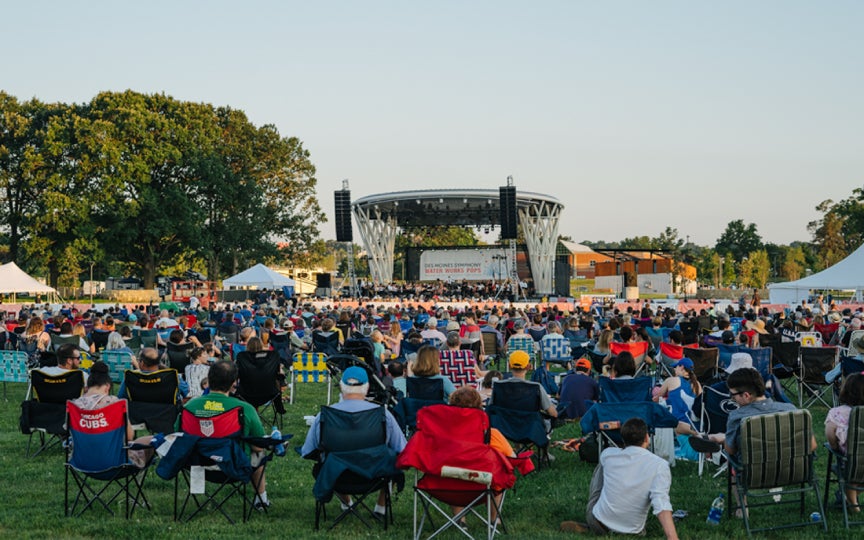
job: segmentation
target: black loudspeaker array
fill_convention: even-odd
[[[351,215],[351,203],[350,190],[344,189],[335,191],[335,212],[336,240],[339,242],[353,242],[352,224]]]
[[[316,275],[316,286],[319,288],[331,288],[331,273],[320,273]]]
[[[500,186],[500,209],[501,239],[517,239],[517,225],[516,186]]]

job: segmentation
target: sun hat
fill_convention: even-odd
[[[725,367],[723,370],[730,374],[738,369],[747,368],[752,368],[753,366],[752,357],[747,353],[732,353],[731,360],[729,366]]]
[[[746,325],[748,329],[753,330],[760,334],[766,334],[768,333],[765,327],[765,322],[761,319],[757,319],[756,321],[748,322]]]

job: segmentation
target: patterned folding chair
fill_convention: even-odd
[[[123,380],[125,371],[133,369],[132,360],[132,356],[130,353],[110,350],[106,350],[101,353],[100,359],[108,365],[110,377],[113,382],[118,383]]]
[[[554,335],[548,334],[539,341],[541,360],[545,363],[553,363],[558,365],[565,369],[570,365],[572,358],[570,343],[568,339],[560,335]]]
[[[731,495],[733,474],[735,478],[735,488],[742,507],[743,520],[749,538],[754,532],[812,525],[827,531],[824,509],[813,471],[813,461],[816,454],[810,449],[813,435],[811,414],[806,409],[748,417],[741,421],[739,463],[729,469],[727,489],[730,506],[736,506],[736,501]],[[778,524],[778,518],[790,514],[773,512],[766,526],[757,529],[752,526],[753,509],[765,506],[775,506],[784,504],[798,505],[802,522]],[[810,491],[814,492],[817,508],[821,517],[818,521],[811,520],[805,512],[805,496]],[[782,488],[781,500],[776,502],[776,488]],[[756,503],[759,499],[767,502]],[[788,496],[796,494],[800,497]]]
[[[453,382],[455,386],[472,385],[476,385],[475,373],[474,369],[476,362],[474,354],[471,350],[445,350],[440,352],[440,370],[442,375],[448,378]]]
[[[29,373],[27,364],[28,358],[26,353],[19,351],[2,350],[0,353],[0,377],[3,383],[3,394],[4,400],[8,400],[7,396],[6,383],[25,383],[29,382]]]
[[[797,332],[796,335],[795,340],[801,344],[801,347],[821,347],[823,344],[822,339],[822,335],[817,332]]]
[[[290,372],[290,404],[294,403],[296,391],[296,383],[325,383],[327,387],[327,406],[331,401],[331,393],[332,389],[330,372],[326,363],[327,356],[322,353],[304,353],[300,352],[294,354]]]
[[[864,490],[864,407],[853,407],[850,413],[848,424],[847,443],[847,450],[845,454],[833,448],[826,442],[825,446],[828,451],[828,456],[823,506],[827,507],[832,478],[838,483],[844,514],[844,525],[848,529],[850,525],[864,525],[864,520],[849,520],[849,505],[845,495],[846,490],[853,489],[860,493]],[[835,468],[831,465],[835,459],[837,463]]]
[[[537,347],[536,343],[532,337],[528,335],[521,336],[515,335],[510,338],[507,342],[507,353],[508,357],[513,351],[520,350],[526,352],[530,357],[536,361],[536,351]]]

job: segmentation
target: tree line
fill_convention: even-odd
[[[254,261],[306,264],[323,254],[324,244],[319,237],[318,225],[326,220],[316,197],[315,167],[298,137],[282,137],[273,125],[254,126],[241,110],[178,100],[163,94],[144,94],[132,91],[99,93],[87,104],[44,103],[35,98],[24,102],[0,90],[0,257],[4,262],[13,261],[26,270],[46,276],[51,286],[77,286],[94,264],[98,275],[136,275],[151,289],[159,273],[173,270],[202,270],[213,280],[230,275]]]

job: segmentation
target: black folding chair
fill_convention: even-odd
[[[382,520],[385,531],[393,520],[389,484],[391,480],[402,475],[395,468],[395,453],[387,447],[386,421],[386,409],[382,406],[352,413],[322,405],[319,423],[320,430],[318,451],[314,457],[319,461],[312,470],[317,479],[313,490],[316,499],[315,520],[315,530],[319,529],[322,518],[326,520],[326,503],[330,501],[334,492],[343,495],[351,496],[351,501],[333,521],[328,529],[332,529],[351,514],[359,519],[367,528],[372,528],[367,518],[376,519],[373,510],[366,504],[365,499],[383,490],[385,497],[385,513]]]
[[[179,345],[169,341],[166,346],[166,353],[169,363],[169,367],[176,370],[179,373],[184,373],[186,366],[190,364],[191,361],[189,355],[194,345],[193,343],[189,342]]]
[[[34,457],[43,451],[58,445],[69,435],[65,425],[66,415],[66,402],[80,397],[84,390],[84,373],[78,369],[57,375],[49,375],[34,369],[31,373],[31,385],[27,398],[22,404],[20,427],[23,433],[29,436],[25,457]],[[30,450],[34,434],[38,434],[39,446],[31,455]]]
[[[444,397],[444,387],[442,379],[423,377],[406,377],[406,395],[400,398],[392,411],[407,437],[416,429],[416,416],[420,409],[430,405],[447,403]]]
[[[178,373],[173,369],[163,369],[147,373],[131,370],[125,371],[124,376],[125,389],[129,402],[129,414],[130,422],[138,429],[144,428],[153,433],[170,433],[175,431],[174,426],[180,410],[179,401],[179,384]]]
[[[517,455],[533,447],[537,449],[538,465],[548,465],[550,461],[548,457],[549,438],[546,423],[541,412],[541,385],[523,381],[510,380],[506,382],[497,382],[493,383],[491,400],[486,409],[491,425],[500,431],[504,437],[518,445]]]
[[[276,351],[263,351],[252,353],[248,351],[239,352],[235,361],[238,368],[238,397],[254,406],[256,410],[262,407],[271,409],[272,415],[266,419],[270,425],[276,425],[282,428],[282,420],[285,410],[282,400],[281,385],[285,379],[280,370],[282,363],[281,359]]]
[[[692,360],[694,365],[694,372],[698,380],[704,385],[717,378],[719,371],[719,350],[716,348],[699,348],[685,347],[683,350],[684,356]]]
[[[799,398],[799,408],[806,408],[818,401],[827,407],[831,407],[824,397],[825,393],[832,389],[832,384],[825,379],[825,375],[836,366],[839,348],[835,347],[800,347],[800,373],[798,377],[799,386],[798,390]]]

